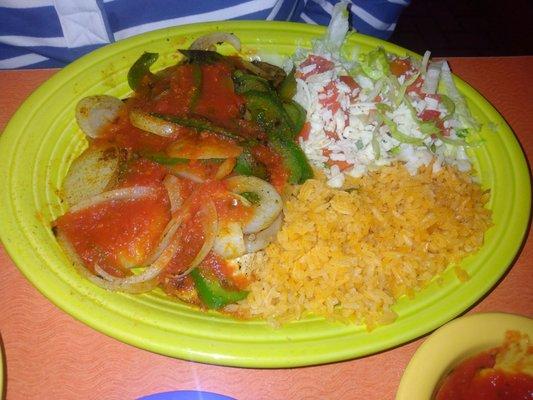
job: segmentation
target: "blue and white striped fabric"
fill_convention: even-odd
[[[271,20],[294,21],[316,24],[328,25],[334,4],[339,0],[131,0],[0,0],[0,69],[61,67],[92,50],[103,45],[151,30],[190,23],[220,20]],[[386,39],[392,34],[401,11],[409,4],[410,0],[350,0],[351,25],[359,32]]]

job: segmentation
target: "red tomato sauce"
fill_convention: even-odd
[[[127,268],[141,266],[157,244],[164,229],[170,219],[170,211],[168,197],[165,191],[160,190],[156,196],[151,196],[133,200],[124,200],[108,201],[74,213],[68,213],[56,220],[56,227],[63,232],[87,267],[94,273],[97,265],[110,274],[121,277],[132,274]]]
[[[493,368],[495,364],[496,354],[499,349],[493,349],[479,354],[465,360],[458,366],[447,377],[438,391],[435,400],[529,400],[533,398],[533,377],[522,373],[507,373]]]

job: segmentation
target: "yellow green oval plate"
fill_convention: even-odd
[[[527,224],[530,207],[530,180],[524,156],[516,139],[507,124],[492,106],[464,82],[457,80],[458,87],[466,98],[474,114],[485,127],[481,134],[486,143],[471,154],[483,186],[491,189],[490,207],[493,211],[494,226],[486,233],[486,243],[476,255],[464,260],[462,266],[472,278],[461,284],[451,269],[444,274],[441,284],[433,283],[412,299],[402,298],[394,308],[399,317],[394,323],[368,332],[364,326],[344,325],[310,317],[273,330],[265,321],[241,321],[213,312],[202,312],[168,298],[160,291],[139,295],[108,292],[97,287],[77,274],[58,245],[49,224],[66,210],[57,194],[71,162],[86,146],[84,136],[76,126],[74,112],[75,104],[85,96],[94,94],[127,95],[129,91],[126,77],[129,67],[145,51],[161,53],[155,70],[177,62],[176,48],[186,48],[197,37],[217,30],[235,33],[243,41],[243,55],[261,55],[270,60],[291,55],[298,46],[309,47],[312,40],[323,35],[324,28],[302,24],[240,21],[190,25],[151,32],[104,47],[74,62],[56,74],[28,98],[11,120],[0,139],[0,234],[4,245],[20,270],[40,291],[58,306],[81,321],[102,332],[126,343],[169,356],[216,364],[246,367],[289,367],[318,364],[360,357],[399,345],[431,331],[464,311],[489,290],[508,268],[520,246]],[[353,33],[347,42],[366,51],[379,45],[392,52],[404,55],[409,51],[388,43]],[[487,126],[497,126],[494,132]]]

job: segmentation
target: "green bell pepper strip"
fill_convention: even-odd
[[[278,98],[272,93],[261,92],[256,90],[252,90],[243,94],[247,108],[250,112],[254,121],[270,136],[273,133],[280,134],[286,138],[295,139],[294,128],[290,119]]]
[[[292,123],[293,127],[293,132],[296,137],[301,131],[305,123],[306,119],[306,111],[301,105],[294,101],[290,100],[291,101],[283,103],[283,106]]]
[[[222,60],[226,57],[214,51],[202,50],[187,50],[179,49],[178,51],[186,57],[187,61],[193,64],[213,64]]]
[[[136,90],[139,86],[143,77],[149,74],[151,74],[150,69],[151,65],[155,63],[159,56],[159,53],[153,53],[145,52],[140,56],[130,68],[128,72],[127,78],[129,86],[132,90]]]
[[[245,143],[243,146],[244,150],[243,151],[236,160],[236,164],[233,171],[239,175],[251,176],[255,176],[264,180],[266,180],[268,176],[266,169],[263,164],[258,163],[253,156],[248,146]]]
[[[189,162],[189,160],[187,159],[182,158],[170,157],[164,155],[158,154],[144,154],[145,157],[157,163],[164,165],[171,165],[169,166],[180,164],[184,164]]]
[[[194,87],[191,99],[190,108],[193,112],[201,96],[202,91],[202,87],[203,77],[201,66],[197,64],[192,64],[193,69],[192,70],[193,79]]]
[[[280,85],[278,89],[278,94],[280,98],[284,101],[288,101],[292,100],[296,93],[297,89],[297,85],[295,77],[295,69],[293,68],[289,74],[285,78]]]
[[[224,288],[217,280],[208,278],[201,273],[197,267],[190,272],[190,274],[195,284],[197,292],[201,300],[209,309],[218,309],[228,304],[237,302],[247,297],[249,291],[239,290],[229,290]]]
[[[203,119],[195,118],[184,118],[171,115],[155,113],[149,113],[153,116],[176,124],[185,127],[192,128],[198,131],[207,131],[219,134],[235,140],[241,140],[242,138],[238,135],[230,131],[225,128],[215,125],[209,121]]]
[[[270,140],[270,143],[274,149],[281,155],[285,167],[289,173],[289,182],[292,184],[300,184],[313,177],[313,171],[303,150],[294,142],[278,135],[273,135]]]
[[[240,70],[236,70],[233,74],[233,81],[235,85],[235,92],[241,94],[245,93],[252,90],[262,92],[271,92],[273,89],[270,83],[265,79],[255,75],[245,73]]]

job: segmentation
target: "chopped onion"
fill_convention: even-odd
[[[426,50],[423,57],[420,69],[420,72],[423,76],[426,72],[431,53],[430,51]]]
[[[214,50],[216,44],[223,43],[227,43],[234,47],[237,52],[240,52],[241,48],[241,43],[237,36],[233,34],[224,32],[216,32],[209,34],[205,35],[195,40],[188,49],[195,50]]]
[[[215,179],[220,180],[224,178],[230,174],[233,170],[236,164],[236,158],[226,158],[219,167],[216,173],[215,178]]]
[[[440,78],[442,66],[443,65],[441,61],[433,62],[429,64],[422,89],[423,92],[427,94],[435,94],[437,90]]]
[[[66,236],[59,232],[57,236],[57,240],[79,274],[85,277],[91,282],[104,289],[111,291],[119,290],[131,293],[141,293],[149,291],[153,289],[157,286],[157,281],[155,278],[157,275],[150,277],[150,275],[142,277],[146,279],[137,278],[137,282],[126,284],[119,284],[116,282],[135,277],[121,278],[114,277],[107,273],[97,266],[96,269],[98,273],[107,278],[106,280],[93,274],[85,267],[83,262],[76,252],[73,246]],[[141,277],[142,274],[134,276],[137,277]]]
[[[215,205],[211,200],[199,211],[202,217],[202,226],[204,230],[205,236],[204,242],[199,252],[186,270],[179,275],[180,278],[188,274],[202,262],[213,247],[218,233],[218,216]]]
[[[136,109],[134,109],[129,112],[129,118],[132,125],[144,131],[160,136],[165,137],[169,137],[180,130],[181,126],[163,119],[153,116],[146,112]]]
[[[252,253],[261,250],[265,248],[273,241],[276,236],[282,225],[282,212],[279,215],[270,226],[263,230],[257,233],[244,236],[244,243],[247,253]]]
[[[164,178],[163,183],[168,193],[171,208],[171,212],[174,214],[183,204],[184,199],[183,198],[181,187],[179,179],[175,176],[169,174]]]
[[[279,194],[273,186],[264,180],[251,176],[234,176],[225,180],[230,191],[236,194],[241,194],[247,192],[252,192],[258,195],[258,201],[252,205],[253,214],[243,227],[244,234],[257,233],[271,225],[278,216],[282,210],[282,200]]]
[[[75,114],[78,125],[85,134],[92,138],[99,138],[102,134],[102,129],[108,124],[117,118],[124,104],[121,100],[115,97],[107,95],[96,95],[83,98],[76,104],[76,112]]]
[[[135,200],[147,197],[154,196],[156,193],[156,189],[148,186],[134,186],[132,187],[122,188],[104,192],[82,201],[70,208],[69,213],[75,213],[93,206],[110,201],[116,201]]]

